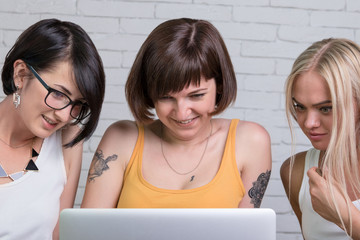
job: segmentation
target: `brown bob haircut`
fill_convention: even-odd
[[[199,20],[184,18],[167,21],[156,27],[149,35],[141,47],[137,55],[128,77],[125,88],[126,98],[133,115],[138,122],[143,123],[147,123],[154,119],[154,115],[151,111],[154,107],[154,103],[161,97],[167,94],[178,92],[192,84],[199,85],[201,77],[208,79],[215,79],[217,92],[216,97],[216,109],[211,115],[215,115],[224,111],[229,105],[235,101],[237,89],[235,73],[225,44],[218,30],[210,23],[204,20]]]

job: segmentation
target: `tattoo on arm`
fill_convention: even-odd
[[[261,204],[262,199],[264,195],[270,178],[271,172],[269,170],[265,172],[267,173],[261,173],[257,179],[257,181],[253,182],[253,186],[248,192],[248,194],[251,199],[251,203],[255,205],[254,206],[255,208],[259,208]]]
[[[105,160],[102,150],[99,150],[95,153],[94,158],[92,164],[92,166],[89,171],[88,178],[88,182],[95,181],[95,178],[101,176],[103,172],[109,169],[108,162],[116,160],[118,156],[115,154],[106,158]]]

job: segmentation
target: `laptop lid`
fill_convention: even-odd
[[[237,240],[241,239],[258,240],[276,240],[276,213],[271,209],[264,208],[250,209],[162,209],[154,208],[152,209],[66,209],[61,212],[60,217],[60,240],[106,240],[113,240],[117,239],[132,240],[211,240],[217,239],[226,240]]]

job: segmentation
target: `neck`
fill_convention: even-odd
[[[0,117],[1,115],[0,122],[0,141],[7,145],[11,147],[22,146],[20,145],[26,144],[33,139],[35,135],[31,133],[22,120],[14,106],[13,106],[11,97],[9,94],[0,104]]]

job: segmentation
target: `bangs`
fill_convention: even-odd
[[[173,36],[171,40],[165,39],[161,42],[153,42],[155,51],[148,55],[149,57],[144,60],[145,69],[145,78],[148,94],[153,102],[157,101],[161,97],[170,93],[176,93],[193,84],[198,86],[202,77],[206,79],[215,78],[216,81],[221,76],[220,61],[218,55],[213,47],[213,43],[204,36],[192,28],[183,31],[177,35]]]
[[[149,95],[152,100],[156,101],[160,98],[170,93],[175,93],[180,91],[188,87],[192,84],[198,86],[200,83],[201,77],[208,79],[215,77],[213,73],[209,71],[209,67],[202,62],[197,58],[189,58],[191,59],[185,58],[178,60],[168,61],[165,63],[161,63],[157,66],[168,66],[165,69],[157,71],[155,67],[155,74],[149,79],[148,83]]]

